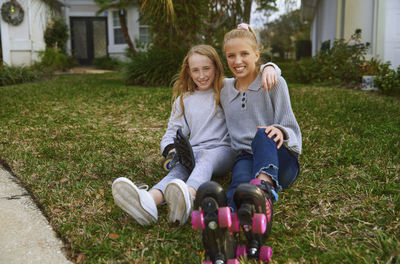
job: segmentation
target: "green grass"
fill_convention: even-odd
[[[166,206],[159,207],[159,223],[150,227],[143,227],[137,224],[112,203],[111,184],[116,177],[127,176],[137,183],[155,184],[163,175],[159,143],[165,130],[170,112],[170,89],[165,87],[158,88],[125,86],[117,73],[99,75],[61,76],[47,82],[39,82],[13,86],[0,87],[0,158],[5,160],[39,203],[54,228],[67,243],[68,255],[76,261],[90,263],[200,263],[202,246],[200,234],[192,229],[188,223],[182,228],[166,223]],[[269,243],[274,251],[273,262],[280,263],[296,262],[339,263],[400,263],[400,98],[382,96],[375,93],[337,88],[291,85],[292,105],[302,131],[304,152],[301,158],[301,174],[293,186],[280,194],[280,200],[275,206],[274,224]],[[226,187],[229,178],[222,179]]]

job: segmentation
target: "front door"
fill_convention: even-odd
[[[81,65],[91,65],[94,58],[102,57],[107,55],[107,47],[108,43],[107,36],[107,22],[106,18],[80,17],[71,17],[70,23],[71,27],[72,54],[74,58],[78,60]]]

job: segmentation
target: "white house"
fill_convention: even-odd
[[[123,57],[127,45],[121,31],[117,10],[110,10],[98,15],[96,14],[99,9],[93,0],[59,0],[60,6],[59,10],[70,30],[70,38],[67,44],[67,49],[69,54],[74,56],[81,64],[91,64],[94,58],[108,55],[112,56]],[[39,60],[38,52],[45,50],[45,44],[43,36],[47,25],[52,17],[52,12],[42,0],[0,0],[0,6],[13,1],[18,3],[24,12],[23,20],[20,24],[16,25],[9,23],[3,18],[0,19],[1,42],[1,58],[3,62],[9,65],[30,65],[35,61]],[[149,37],[148,26],[140,24],[139,5],[135,4],[126,10],[129,32],[132,40],[138,40],[142,43],[149,43]]]
[[[116,57],[123,57],[126,49],[127,45],[121,31],[118,14],[118,10],[109,10],[98,15],[95,14],[99,9],[93,0],[65,0],[65,5],[63,11],[67,24],[71,30],[70,37],[68,44],[68,52],[74,56],[82,64],[90,64],[94,58],[108,55]],[[139,4],[134,4],[126,10],[127,14],[127,23],[131,39],[147,44],[149,40],[148,26],[141,23],[140,21]]]
[[[301,6],[303,19],[312,23],[311,35],[312,47],[312,54],[315,55],[320,49],[323,42],[329,40],[331,47],[335,39],[343,39],[348,40],[357,28],[362,30],[362,42],[370,42],[370,48],[368,52],[368,56],[377,58],[384,62],[390,61],[396,69],[400,64],[400,0],[301,0]]]
[[[22,21],[18,24],[8,23],[2,15],[0,20],[1,42],[1,58],[3,62],[9,65],[29,65],[38,59],[38,51],[41,51],[45,49],[45,45],[43,36],[47,23],[51,17],[51,13],[48,7],[40,0],[17,0],[17,2],[22,9],[23,15],[21,15]],[[0,6],[5,8],[10,1],[6,0],[0,0]],[[14,8],[14,12],[19,12],[21,11]]]

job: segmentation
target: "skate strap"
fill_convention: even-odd
[[[273,195],[273,197],[276,203],[278,200],[278,195],[277,193],[271,184],[262,180],[258,178],[257,178],[250,180],[250,183],[258,186],[269,195]]]
[[[271,189],[271,192],[274,196],[275,203],[276,202],[278,201],[278,193],[274,190],[276,189]]]

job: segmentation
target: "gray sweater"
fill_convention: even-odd
[[[220,106],[216,108],[215,101],[215,94],[213,89],[203,91],[196,91],[193,93],[186,93],[183,100],[185,111],[185,118],[182,114],[181,116],[182,110],[179,103],[179,96],[175,101],[172,108],[167,130],[161,141],[161,153],[168,145],[173,144],[173,140],[176,135],[176,131],[180,128],[182,129],[184,135],[190,135],[189,140],[194,150],[214,148],[220,146],[230,146],[230,140],[225,121],[225,116]]]
[[[283,131],[285,139],[283,145],[289,150],[300,155],[302,151],[302,143],[301,132],[291,107],[289,92],[286,82],[282,77],[278,77],[278,84],[272,88],[268,93],[261,87],[261,75],[258,76],[248,88],[246,92],[242,93],[235,88],[236,79],[233,78],[225,79],[224,86],[221,92],[221,103],[226,116],[226,121],[232,143],[232,148],[236,151],[244,151],[252,153],[251,144],[257,130],[257,126],[274,126],[279,128]]]

